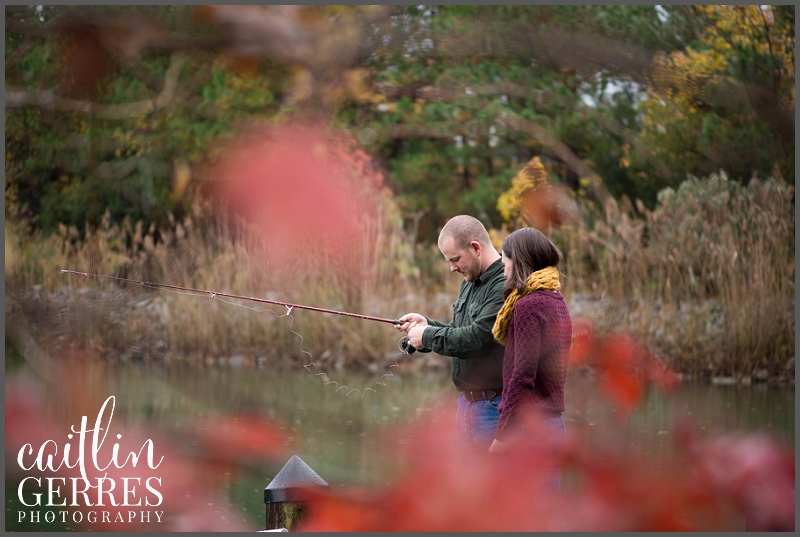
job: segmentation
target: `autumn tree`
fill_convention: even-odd
[[[793,124],[785,110],[793,109],[793,8],[654,6],[489,6],[193,6],[6,7],[6,205],[21,209],[45,232],[64,224],[97,223],[107,208],[117,222],[126,216],[166,225],[168,214],[186,210],[186,194],[202,186],[199,171],[215,159],[224,143],[250,125],[311,121],[351,131],[365,149],[382,162],[410,229],[429,241],[447,217],[463,211],[478,216],[490,227],[502,222],[495,203],[520,167],[537,156],[553,181],[595,199],[626,194],[653,205],[658,189],[714,167],[729,167],[734,178],[742,170],[770,171],[776,161],[783,175],[794,172],[786,149],[794,146]]]
[[[6,6],[6,207],[15,206],[46,232],[54,230],[60,222],[82,228],[85,222],[96,226],[107,209],[115,222],[127,217],[166,226],[170,212],[179,216],[187,207],[186,188],[196,190],[203,186],[198,171],[218,157],[222,146],[250,125],[268,121],[278,122],[322,108],[305,101],[324,101],[339,85],[335,75],[346,68],[360,51],[356,46],[337,54],[322,55],[317,53],[336,31],[351,26],[354,33],[349,42],[360,43],[358,29],[370,22],[376,11],[357,6],[349,9],[353,19],[342,21],[336,9],[320,12],[315,7],[301,12],[295,7],[104,6],[99,8]],[[303,84],[309,72],[320,81],[316,84]],[[339,17],[336,28],[327,22],[328,17]]]
[[[702,177],[725,169],[733,179],[747,180],[754,175],[764,177],[775,175],[790,178],[794,176],[794,34],[794,6],[732,6],[694,6],[698,19],[704,22],[699,42],[683,51],[663,51],[656,56],[647,89],[647,98],[642,104],[643,121],[641,135],[642,145],[652,153],[648,156],[632,150],[630,164],[641,176],[647,191],[678,184],[690,174]],[[650,168],[646,160],[653,157],[665,164],[661,168]]]
[[[630,171],[622,164],[626,148],[638,144],[639,114],[636,101],[647,83],[646,72],[656,49],[683,50],[696,36],[688,10],[680,6],[664,8],[673,14],[662,20],[654,6],[444,6],[409,8],[392,20],[392,31],[366,64],[372,84],[371,106],[352,107],[341,114],[356,130],[362,130],[391,170],[400,203],[410,220],[424,216],[419,233],[430,240],[447,217],[461,211],[476,215],[491,227],[503,222],[495,203],[521,165],[538,156],[556,182],[594,196],[623,194],[631,185]],[[593,193],[590,178],[604,188]]]

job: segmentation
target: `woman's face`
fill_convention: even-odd
[[[501,251],[501,259],[504,266],[504,275],[506,279],[510,279],[512,272],[512,262],[511,258],[506,255]]]

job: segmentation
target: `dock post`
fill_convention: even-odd
[[[305,510],[305,504],[307,497],[303,489],[311,487],[329,487],[328,483],[315,472],[298,455],[293,455],[264,490],[264,502],[266,506],[266,530],[284,528],[288,530],[296,530]]]

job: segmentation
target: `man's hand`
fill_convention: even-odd
[[[423,326],[423,327],[428,325],[427,320],[425,317],[417,313],[409,313],[398,319],[404,324],[394,325],[398,330],[404,332],[409,332],[410,329],[415,326]]]
[[[423,345],[422,340],[424,331],[428,323],[423,324],[425,325],[416,324],[412,326],[408,332],[408,338],[411,345],[417,349],[422,349]]]

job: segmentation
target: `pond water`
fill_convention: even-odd
[[[113,394],[116,399],[115,418],[132,428],[175,431],[173,441],[181,442],[179,431],[188,423],[215,416],[230,414],[248,415],[282,424],[292,450],[332,486],[359,485],[385,485],[393,479],[394,461],[380,446],[386,433],[404,426],[437,408],[454,409],[456,394],[447,371],[412,375],[399,371],[362,397],[355,391],[348,396],[301,367],[291,371],[249,367],[233,368],[178,365],[106,364],[98,367],[90,387],[97,402]],[[574,374],[568,379],[565,419],[568,429],[581,431],[588,442],[610,442],[613,447],[655,455],[670,453],[677,418],[688,420],[701,434],[723,431],[768,431],[794,444],[795,402],[794,387],[750,386],[720,386],[686,383],[669,395],[651,390],[627,422],[614,425],[614,410],[599,394],[595,380]],[[266,457],[262,465],[230,478],[224,485],[229,508],[240,514],[242,521],[257,530],[264,527],[263,491],[288,458],[282,460]],[[379,376],[344,372],[330,376],[351,388],[372,386]],[[55,416],[75,424],[77,407],[71,409],[69,401],[48,401]],[[17,492],[6,482],[6,500],[12,504]]]

